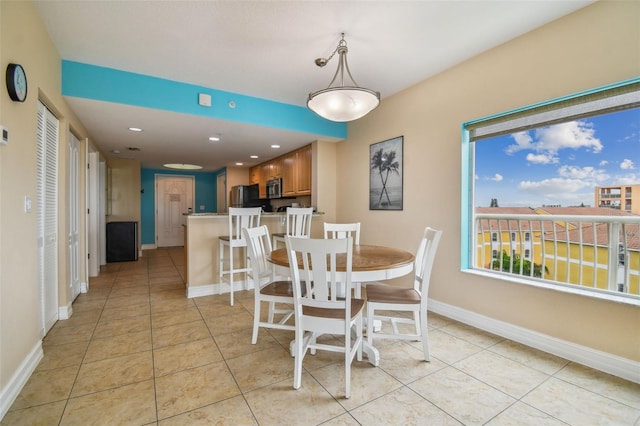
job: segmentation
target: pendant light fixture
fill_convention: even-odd
[[[327,59],[319,58],[315,60],[316,66],[323,67],[338,53],[339,61],[337,69],[332,80],[327,88],[309,94],[307,107],[320,116],[331,121],[344,122],[355,120],[363,117],[379,105],[380,93],[366,88],[359,87],[351,75],[347,61],[347,45],[342,32],[342,37],[333,53]],[[352,85],[345,85],[345,69],[348,77]]]

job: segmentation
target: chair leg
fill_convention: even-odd
[[[229,275],[230,297],[230,305],[233,306],[234,304],[234,264],[233,247],[229,246]]]
[[[374,313],[375,311],[372,303],[367,303],[367,342],[369,346],[373,346],[374,321]]]
[[[351,392],[350,386],[351,358],[351,353],[350,332],[345,337],[345,360],[344,358],[345,366],[345,398],[350,398]]]
[[[254,345],[257,343],[258,331],[260,319],[260,313],[261,303],[259,298],[255,296],[254,303],[254,318],[253,323],[252,344]]]
[[[427,318],[427,314],[426,310],[421,310],[420,313],[421,335],[423,349],[424,353],[424,357],[425,361],[430,361],[430,354],[428,337]]]
[[[358,342],[357,353],[357,359],[358,361],[362,361],[363,339],[363,318],[364,317],[360,316],[356,324],[357,330],[356,334],[359,344]]]
[[[294,362],[294,378],[293,389],[299,389],[301,385],[302,366],[303,360],[303,354],[304,336],[301,330],[296,329],[295,337]]]

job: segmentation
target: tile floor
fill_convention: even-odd
[[[419,344],[378,340],[382,359],[377,369],[364,361],[352,365],[352,398],[344,399],[342,355],[321,352],[305,358],[302,388],[292,390],[293,361],[287,350],[292,332],[260,330],[258,345],[250,345],[253,304],[252,292],[238,292],[236,305],[230,308],[228,294],[190,299],[184,297],[182,249],[147,250],[138,262],[108,264],[97,278],[90,281],[90,293],[80,295],[73,305],[73,318],[57,323],[44,340],[44,358],[0,424],[4,425],[143,425],[242,424],[279,425],[290,424],[373,425],[460,425],[640,425],[640,386],[584,367],[430,313],[431,363],[422,362]]]

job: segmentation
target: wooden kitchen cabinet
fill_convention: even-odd
[[[311,145],[290,153],[282,157],[282,168],[283,188],[282,192],[283,196],[290,196],[307,195],[311,194]]]

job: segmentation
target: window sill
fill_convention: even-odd
[[[640,306],[640,298],[631,295],[625,296],[610,292],[591,291],[574,285],[560,284],[553,284],[539,280],[528,279],[494,272],[475,269],[463,269],[462,272],[474,275],[508,282],[521,285],[525,285],[550,290],[602,300],[634,306]]]

